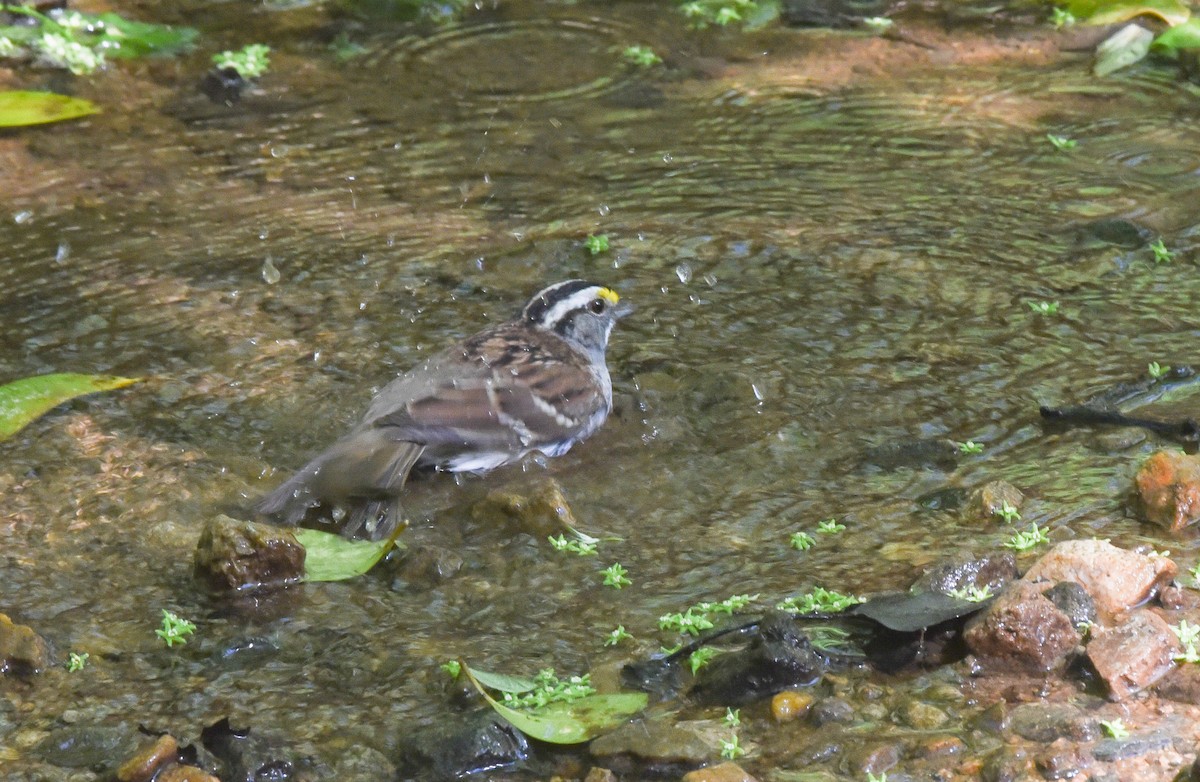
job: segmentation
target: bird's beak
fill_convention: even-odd
[[[619,320],[631,314],[635,309],[633,305],[627,302],[620,302],[612,312],[614,317]]]

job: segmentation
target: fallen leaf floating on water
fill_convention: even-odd
[[[17,380],[0,387],[0,441],[8,439],[40,416],[62,403],[83,395],[122,388],[138,382],[141,378],[135,378],[67,373],[36,376]]]

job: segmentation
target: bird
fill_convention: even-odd
[[[612,288],[575,278],[547,286],[532,297],[515,318],[481,331],[436,354],[389,382],[373,397],[359,423],[256,504],[255,513],[271,522],[294,526],[316,513],[342,523],[342,536],[378,539],[391,535],[403,521],[400,500],[408,475],[416,467],[456,473],[482,473],[515,462],[535,450],[549,457],[560,456],[600,428],[612,410],[612,384],[606,360],[607,345],[615,323],[632,310]]]

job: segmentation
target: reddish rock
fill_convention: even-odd
[[[717,765],[695,770],[687,773],[682,778],[682,782],[757,782],[756,778],[749,774],[736,764],[732,762],[727,762]]]
[[[1121,549],[1101,540],[1073,540],[1060,543],[1035,563],[1024,575],[1023,580],[1031,582],[1044,581],[1055,583],[1066,581],[1078,583],[1090,594],[1101,612],[1110,616],[1146,601],[1172,580],[1178,571],[1174,561],[1164,557],[1153,557]]]
[[[985,664],[1024,670],[1046,671],[1058,666],[1082,639],[1070,619],[1042,594],[1040,589],[1025,580],[1012,583],[984,612],[968,621],[964,634],[968,647]]]
[[[1179,702],[1200,705],[1200,664],[1181,664],[1168,673],[1154,685],[1154,691],[1162,697]]]
[[[1182,647],[1167,622],[1153,612],[1143,610],[1133,613],[1122,625],[1106,630],[1093,630],[1093,637],[1087,647],[1087,654],[1097,672],[1108,688],[1111,699],[1119,701],[1155,683],[1174,668],[1173,656],[1182,652]]]
[[[1163,450],[1154,454],[1143,463],[1134,480],[1139,502],[1145,517],[1148,521],[1164,526],[1174,531],[1179,530],[1200,520],[1200,458],[1177,451]]]
[[[50,655],[47,643],[30,627],[13,623],[7,615],[0,613],[0,673],[14,672],[20,674],[38,673],[50,665]]]
[[[178,751],[178,743],[170,734],[164,734],[155,741],[144,746],[120,766],[116,774],[117,782],[150,782],[163,766],[176,761]]]
[[[290,531],[273,525],[238,520],[221,515],[209,519],[203,530],[194,555],[195,576],[207,583],[210,588],[222,592],[239,592],[284,586],[302,581],[304,574],[305,550]]]

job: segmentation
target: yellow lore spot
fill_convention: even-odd
[[[617,304],[619,301],[619,297],[616,292],[609,288],[600,288],[597,293],[597,296],[608,301],[611,304]]]

